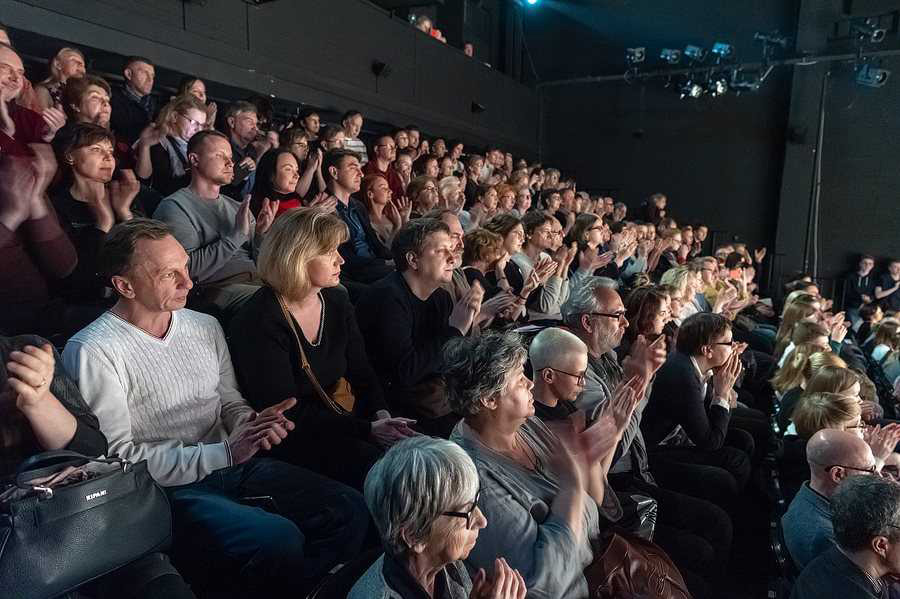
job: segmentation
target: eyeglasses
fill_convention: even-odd
[[[551,367],[546,367],[545,370],[549,370],[567,375],[576,379],[577,384],[584,385],[586,381],[586,370],[580,374],[572,373],[555,368]]]
[[[601,316],[618,320],[623,320],[626,314],[625,310],[620,312],[613,313],[591,312],[586,313],[593,316]]]
[[[711,344],[715,345],[733,346],[735,342],[734,340],[733,340],[726,342],[715,342]]]
[[[205,125],[183,114],[179,113],[177,115],[184,119],[190,124],[197,128],[201,128]]]
[[[878,471],[877,466],[873,464],[873,465],[867,468],[862,468],[844,465],[838,464],[834,464],[825,467],[825,471],[829,471],[834,468],[839,467],[847,469],[866,473],[872,475],[878,475]]]
[[[309,144],[305,142],[296,142],[290,145],[293,146],[297,146],[295,147],[305,148],[309,147]]]
[[[453,517],[464,518],[466,521],[466,528],[470,530],[472,529],[472,525],[474,512],[478,505],[480,494],[480,487],[477,492],[471,508],[467,512],[447,511],[441,513],[444,515]]]

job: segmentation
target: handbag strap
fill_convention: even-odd
[[[297,346],[299,350],[301,368],[304,372],[309,380],[313,388],[325,405],[335,412],[341,415],[350,415],[350,413],[333,399],[324,389],[319,382],[312,369],[307,358],[294,320],[290,313],[284,300],[280,293],[275,292],[284,317],[288,324],[294,337]]]
[[[68,466],[81,466],[89,462],[112,464],[119,464],[125,472],[130,466],[130,462],[119,457],[101,458],[92,457],[70,450],[53,450],[36,454],[27,458],[18,466],[15,476],[16,487],[26,490],[30,490],[34,487],[28,482],[35,479],[50,476]]]

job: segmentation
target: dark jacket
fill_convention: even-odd
[[[106,454],[108,448],[106,439],[100,430],[98,421],[84,401],[77,387],[64,371],[59,354],[54,350],[56,362],[53,379],[50,385],[50,391],[72,415],[77,423],[74,435],[64,449],[75,451],[92,457]],[[12,475],[17,467],[24,459],[44,450],[37,441],[28,422],[18,409],[14,401],[0,402],[0,441],[4,448],[0,455],[0,481]],[[40,347],[48,341],[30,334],[14,337],[0,336],[0,388],[5,386],[7,377],[6,364],[12,351],[21,349],[28,345]]]
[[[795,583],[790,599],[887,599],[889,583],[884,584],[880,593],[875,591],[872,584],[862,570],[847,558],[837,547],[833,546],[824,553],[809,563]]]
[[[648,448],[655,447],[680,425],[689,438],[699,449],[714,450],[722,448],[730,419],[730,410],[717,405],[709,405],[713,392],[712,379],[708,382],[705,396],[703,392],[703,383],[689,355],[674,351],[657,373],[648,405],[642,419],[641,427]]]
[[[355,216],[362,228],[361,233],[372,254],[372,257],[360,255],[354,243],[354,225],[348,221],[348,215],[339,208],[337,213],[345,222],[350,230],[350,238],[338,247],[339,252],[345,261],[341,273],[350,280],[362,283],[373,283],[384,277],[393,271],[393,267],[387,262],[393,256],[380,240],[371,224],[368,212],[363,204],[358,200],[351,198],[346,210]]]
[[[156,99],[151,95],[144,98],[139,102],[122,87],[112,89],[111,100],[112,110],[110,120],[111,129],[124,141],[130,146],[139,138],[142,131],[152,120],[156,114]]]
[[[847,275],[846,281],[844,310],[858,308],[862,305],[862,295],[866,295],[874,300],[874,291],[876,284],[876,279],[873,272],[861,277],[856,271]]]

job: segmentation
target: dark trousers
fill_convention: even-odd
[[[657,481],[662,487],[709,501],[727,510],[732,508],[737,498],[746,486],[751,474],[752,465],[747,449],[753,450],[753,440],[751,435],[739,429],[732,428],[728,432],[725,443],[719,450],[705,450],[694,447],[674,447],[660,446],[648,452],[651,469]]]
[[[161,553],[152,553],[126,565],[88,585],[81,589],[89,596],[104,599],[197,599],[190,588],[170,562],[167,556]]]
[[[696,598],[711,597],[710,589],[721,584],[721,576],[724,572],[731,549],[732,537],[732,520],[723,509],[707,501],[659,487],[629,474],[609,474],[610,485],[619,493],[636,493],[652,497],[658,503],[658,514],[653,541],[666,551],[678,567]]]
[[[299,467],[272,459],[256,458],[246,463],[216,471],[197,483],[166,489],[173,506],[176,562],[189,579],[239,588],[246,597],[264,593],[290,594],[301,597],[335,565],[355,557],[361,550],[369,522],[368,510],[361,495],[349,487]],[[249,505],[247,498],[271,497],[254,501],[259,505]]]

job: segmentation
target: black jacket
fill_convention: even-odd
[[[859,308],[862,303],[862,295],[866,295],[874,300],[874,291],[876,284],[876,278],[872,272],[865,276],[861,276],[856,271],[848,275],[846,281],[846,285],[844,309],[852,309]]]
[[[689,355],[674,351],[657,373],[649,401],[642,418],[641,427],[648,448],[657,447],[679,424],[698,449],[717,450],[723,446],[730,419],[730,410],[717,405],[708,405],[714,392],[711,378],[707,385],[706,395],[703,394],[703,383]]]
[[[351,280],[362,283],[373,283],[383,278],[395,270],[388,262],[393,256],[380,240],[371,224],[368,212],[363,204],[352,197],[349,202],[347,210],[355,215],[361,223],[365,239],[374,257],[361,256],[357,251],[351,238],[339,246],[338,250],[345,262],[342,268],[342,275]],[[336,214],[346,221],[340,209]],[[347,226],[351,228],[351,223],[347,222]]]

